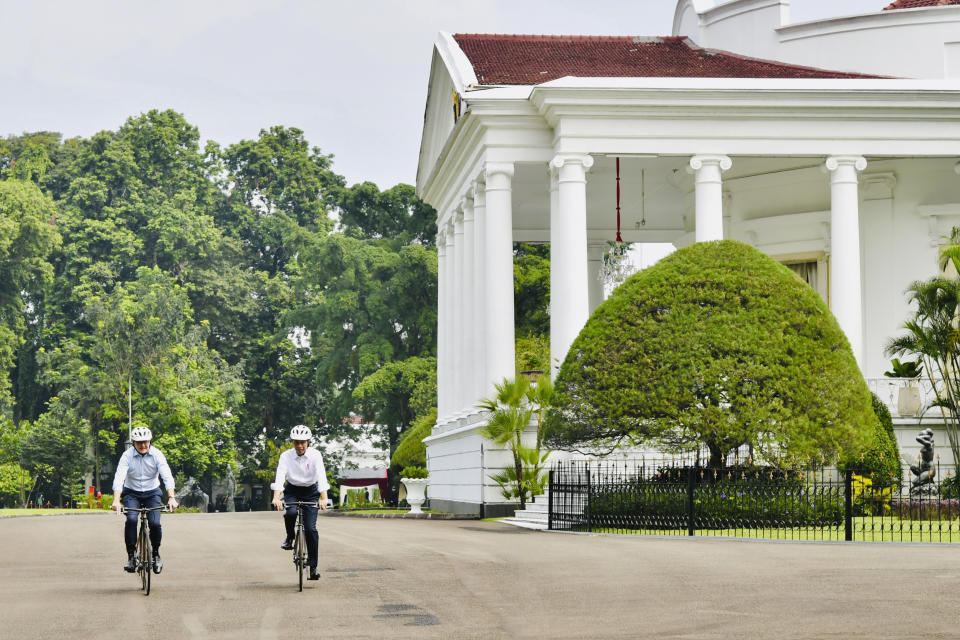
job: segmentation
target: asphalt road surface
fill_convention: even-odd
[[[143,596],[136,575],[125,574],[120,518],[111,514],[0,518],[0,639],[121,638],[128,640],[156,638],[613,638],[943,638],[960,638],[960,545],[785,543],[729,540],[573,535],[530,531],[492,522],[377,519],[326,517],[320,519],[321,577],[298,593],[291,554],[278,548],[284,531],[279,513],[164,514],[163,574],[154,577],[151,595]]]

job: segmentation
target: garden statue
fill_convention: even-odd
[[[207,493],[202,490],[194,479],[191,476],[178,494],[177,499],[181,506],[199,508],[202,513],[207,513],[210,499]]]
[[[933,430],[929,428],[924,430],[916,437],[916,441],[921,445],[919,465],[911,465],[910,470],[915,477],[912,481],[911,486],[911,494],[927,492],[932,491],[934,487],[933,482],[936,471],[932,464],[934,448],[934,443]]]

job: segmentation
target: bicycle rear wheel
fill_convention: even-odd
[[[150,541],[149,536],[148,525],[144,523],[141,527],[139,541],[139,569],[141,576],[142,589],[145,593],[145,595],[149,595],[151,583],[151,562],[152,558]]]

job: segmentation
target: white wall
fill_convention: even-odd
[[[734,0],[715,7],[706,7],[695,17],[690,0],[679,0],[673,35],[687,35],[702,46],[731,51],[755,57],[827,69],[908,78],[960,78],[960,6],[883,11],[884,2],[877,2],[877,11],[857,16],[844,17],[843,3],[837,3],[836,13],[839,17],[790,25],[785,3],[778,0]]]

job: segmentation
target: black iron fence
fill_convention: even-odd
[[[634,534],[750,537],[780,539],[940,542],[960,542],[960,502],[956,494],[957,484],[946,469],[937,468],[936,481],[915,487],[909,467],[885,478],[854,469],[781,469],[751,466],[732,466],[718,471],[671,460],[610,463],[602,462],[570,461],[556,464],[549,473],[549,529]]]

